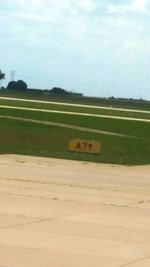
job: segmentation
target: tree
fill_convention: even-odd
[[[59,87],[53,87],[50,91],[49,89],[50,94],[56,95],[57,97],[57,95],[64,96],[83,96],[83,94],[74,92],[68,91]]]
[[[27,85],[24,81],[20,80],[16,81],[12,81],[8,83],[7,88],[11,90],[24,91],[28,90],[27,89]]]
[[[16,86],[17,82],[15,81],[10,81],[7,86],[7,89],[14,90],[16,90],[17,84]]]
[[[50,91],[52,94],[57,95],[66,95],[69,93],[67,91],[61,88],[57,87],[53,87]]]
[[[18,80],[17,83],[17,90],[22,91],[28,90],[27,89],[27,85],[24,81],[20,80]]]
[[[0,76],[1,86],[2,88],[2,80],[5,79],[5,74],[1,72],[1,69],[0,72]]]

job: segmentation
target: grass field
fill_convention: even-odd
[[[101,118],[88,115],[89,116],[84,116],[81,114],[63,114],[59,113],[23,110],[0,107],[0,115],[4,116],[0,118],[0,153],[12,153],[62,158],[109,163],[120,164],[120,153],[122,156],[122,164],[126,164],[130,165],[137,164],[150,164],[150,122],[138,121],[133,121],[111,118]],[[150,120],[150,113],[146,113],[101,109],[70,106],[51,104],[37,103],[16,101],[0,99],[0,105],[8,106],[12,106],[41,109],[46,110],[55,110],[67,112],[90,113],[95,114],[116,116],[123,117],[141,118]],[[102,153],[99,155],[76,154],[68,151],[68,143],[71,138],[94,140],[102,142]],[[108,134],[96,133],[88,131],[86,130],[88,129],[108,132]],[[43,122],[54,122],[59,124],[57,126],[51,125],[44,125]],[[18,121],[14,119],[15,117],[29,119],[29,121]],[[126,136],[116,136],[108,135],[109,133],[121,134]],[[71,126],[81,127],[81,129],[71,129]],[[70,128],[64,127],[60,124],[70,125]],[[35,123],[37,119],[39,122]],[[141,109],[138,105],[138,109]]]
[[[93,105],[110,107],[111,106],[121,108],[137,109],[146,110],[150,111],[150,101],[139,100],[129,99],[118,99],[94,97],[89,97],[83,96],[85,97],[75,96],[59,96],[50,95],[46,93],[42,93],[32,92],[28,88],[27,92],[22,92],[14,91],[3,89],[4,90],[0,90],[0,96],[5,97],[14,97],[22,99],[22,98],[29,99],[34,99],[46,101],[57,101],[62,103],[65,102],[76,104],[82,104]]]
[[[50,110],[58,110],[59,107],[59,111],[81,113],[89,114],[102,115],[108,115],[115,116],[130,117],[135,118],[150,119],[150,111],[146,110],[140,110],[140,109],[135,111],[133,110],[130,111],[129,109],[123,110],[119,109],[117,110],[114,108],[106,107],[106,108],[96,106],[98,107],[85,107],[74,105],[69,104],[69,106],[64,104],[57,104],[49,102],[50,103],[43,103],[31,102],[12,100],[4,99],[0,99],[0,105],[4,105],[18,107],[32,108]]]

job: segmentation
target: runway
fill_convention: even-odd
[[[150,165],[144,166],[135,166],[131,167],[125,166],[80,162],[55,159],[16,155],[0,155],[0,267],[69,267],[150,267]]]

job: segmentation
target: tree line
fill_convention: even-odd
[[[29,92],[29,91],[33,93],[44,93],[52,95],[59,95],[66,96],[70,95],[79,96],[83,96],[83,94],[75,92],[65,90],[65,89],[58,87],[54,87],[51,89],[44,89],[46,90],[38,89],[28,89],[27,83],[22,80],[17,80],[19,81],[10,81],[8,84],[6,89],[15,91],[24,92]],[[0,80],[1,82],[4,78],[5,80],[5,75],[0,69]]]

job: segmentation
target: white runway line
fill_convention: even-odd
[[[95,114],[87,113],[70,112],[66,111],[49,110],[44,109],[30,108],[22,107],[8,106],[4,105],[0,105],[0,108],[11,109],[21,110],[32,111],[40,112],[51,113],[67,114],[70,115],[77,115],[89,117],[94,117],[110,119],[124,120],[133,121],[147,122],[150,123],[150,119],[135,118],[129,117],[116,116],[106,115]]]
[[[68,106],[83,107],[99,109],[114,110],[119,111],[132,112],[141,113],[145,113],[150,114],[150,111],[144,110],[128,109],[122,108],[118,108],[102,106],[89,105],[68,103],[49,101],[36,100],[26,99],[14,98],[4,97],[0,97],[0,99],[16,101],[28,102],[35,103],[39,103],[52,104]]]
[[[133,136],[122,134],[117,133],[113,132],[106,131],[94,129],[89,128],[85,127],[81,127],[79,126],[66,124],[54,122],[48,121],[37,120],[25,118],[9,116],[6,116],[0,115],[0,118],[4,118],[13,120],[29,122],[43,125],[47,125],[61,127],[76,130],[85,132],[89,132],[94,133],[108,135],[122,137],[133,138],[137,138],[139,139],[140,137]]]

